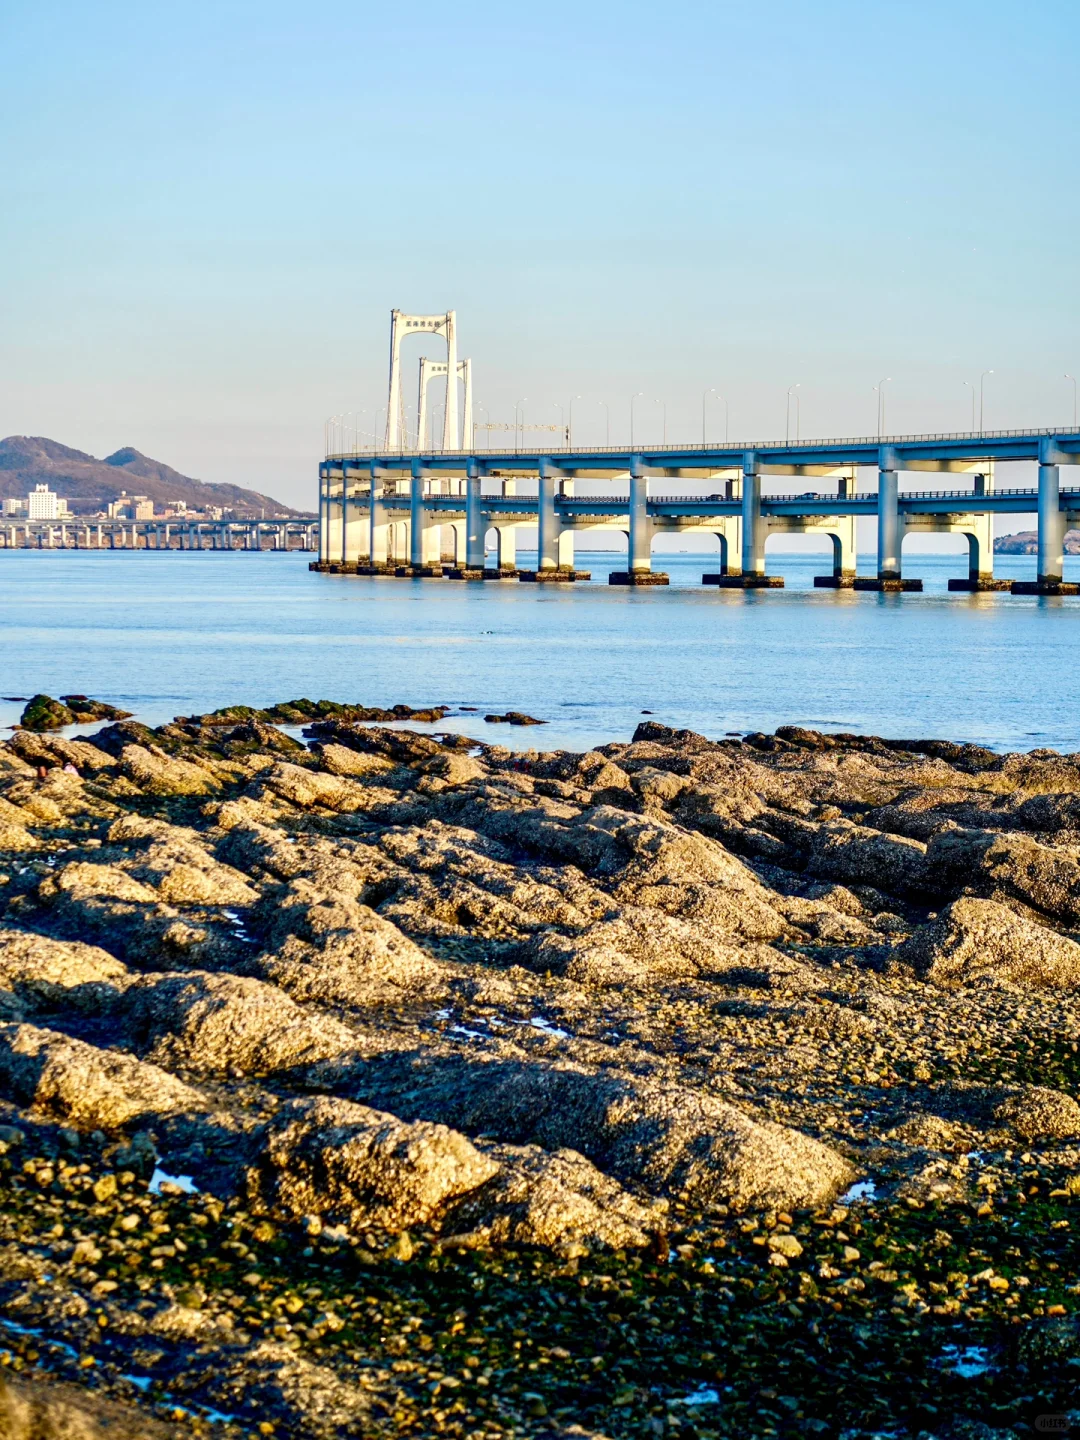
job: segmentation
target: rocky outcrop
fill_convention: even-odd
[[[24,1024],[0,1025],[0,1092],[18,1104],[78,1130],[110,1130],[155,1117],[203,1108],[204,1103],[200,1094],[164,1070],[125,1054],[102,1049],[51,1031]]]
[[[966,897],[945,907],[933,922],[919,928],[911,937],[891,951],[894,964],[912,969],[920,978],[945,989],[969,983],[1009,982],[1032,986],[1074,989],[1080,986],[1080,944],[1021,915],[1004,904]]]
[[[394,1232],[427,1223],[451,1202],[475,1190],[498,1173],[499,1166],[462,1135],[440,1124],[401,1121],[391,1114],[326,1097],[292,1102],[283,1108],[268,1131],[259,1164],[249,1174],[249,1191],[253,1202],[296,1217],[327,1214],[344,1219],[351,1227],[381,1226]]]

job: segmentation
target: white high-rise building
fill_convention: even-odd
[[[50,490],[46,484],[38,484],[33,491],[27,498],[27,508],[29,520],[56,520],[60,513],[59,499],[58,495]]]

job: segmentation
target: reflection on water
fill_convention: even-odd
[[[441,726],[514,745],[582,748],[611,738],[628,738],[645,710],[661,721],[716,735],[795,722],[824,728],[968,739],[1002,748],[1080,749],[1074,655],[1080,628],[1080,599],[947,594],[947,578],[965,573],[966,556],[910,556],[905,573],[924,577],[925,592],[900,596],[814,590],[813,576],[826,570],[824,556],[770,556],[770,569],[785,576],[786,589],[743,593],[701,587],[700,576],[716,564],[707,553],[657,556],[672,586],[635,592],[606,585],[607,571],[625,561],[610,553],[579,554],[594,582],[564,587],[314,576],[303,554],[0,552],[0,691],[6,696],[83,692],[121,705],[151,723],[229,703],[267,704],[296,696],[387,703],[472,705],[479,713],[454,716]],[[550,721],[544,729],[485,724],[484,713],[522,710]],[[997,556],[998,575],[1031,578],[1032,557]],[[11,724],[22,706],[0,700],[0,723]]]

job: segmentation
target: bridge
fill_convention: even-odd
[[[950,588],[969,591],[1010,588],[993,574],[993,517],[1000,513],[1038,513],[1036,580],[1011,583],[1014,593],[1079,593],[1080,585],[1063,583],[1064,535],[1069,526],[1080,523],[1080,490],[1062,486],[1061,467],[1080,466],[1080,428],[738,444],[491,450],[405,450],[402,446],[328,454],[320,466],[319,559],[311,568],[335,573],[563,582],[574,580],[574,538],[583,533],[615,530],[627,535],[628,568],[609,577],[615,584],[665,584],[668,576],[652,569],[651,544],[657,534],[711,533],[719,540],[719,567],[703,581],[741,589],[784,584],[766,571],[765,544],[772,533],[821,534],[832,540],[833,568],[815,584],[881,590],[920,589],[922,582],[902,577],[903,536],[914,531],[964,534],[969,544],[968,577],[950,581]],[[877,567],[874,575],[856,576],[856,521],[860,515],[877,519]],[[999,468],[1013,461],[1038,465],[1037,487],[998,488]],[[516,531],[524,526],[538,530],[536,570],[516,569]],[[813,481],[815,488],[765,494],[762,481]],[[901,489],[900,476],[942,477],[941,488]],[[860,489],[860,471],[876,470],[876,487]],[[487,564],[488,534],[495,531],[496,564]],[[699,493],[669,493],[673,484],[695,483]]]
[[[215,521],[178,519],[118,520],[91,520],[72,516],[52,521],[10,520],[0,522],[0,549],[75,549],[284,550],[295,549],[314,552],[318,538],[318,522],[307,520],[247,520]]]

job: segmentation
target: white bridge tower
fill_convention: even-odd
[[[420,363],[419,382],[417,438],[417,450],[424,449],[428,411],[428,399],[427,392],[430,381],[439,377],[450,375],[448,362],[421,357]],[[463,436],[466,446],[471,445],[472,427],[472,386],[471,359],[467,358],[458,362],[457,369],[458,379],[463,382],[464,394]],[[456,403],[456,386],[452,393],[448,379],[446,404]]]
[[[401,347],[404,339],[413,334],[432,334],[445,338],[447,345],[447,358],[444,366],[447,392],[443,428],[442,448],[447,451],[460,449],[457,397],[457,381],[461,371],[457,357],[456,312],[451,310],[444,315],[411,315],[395,309],[391,317],[390,374],[385,443],[387,450],[402,448],[402,434]],[[471,407],[469,388],[470,369],[469,362],[465,362],[467,404]],[[422,438],[422,428],[418,427],[418,438]],[[471,416],[467,416],[466,424],[471,426]],[[424,387],[421,383],[422,401]]]

